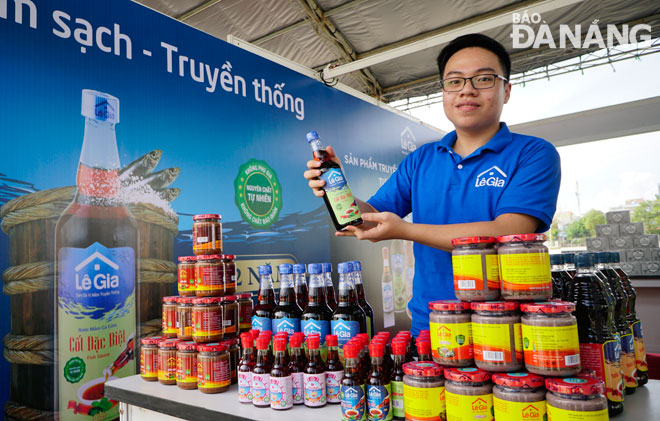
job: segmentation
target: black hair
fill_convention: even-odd
[[[437,62],[441,79],[447,63],[454,54],[463,49],[471,47],[477,47],[485,49],[495,54],[498,58],[505,73],[503,76],[508,79],[510,78],[511,66],[511,60],[509,55],[505,48],[497,41],[483,34],[474,33],[461,36],[453,40],[443,48],[437,58]]]

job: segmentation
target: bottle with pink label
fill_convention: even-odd
[[[290,338],[289,343],[291,356],[288,368],[291,374],[293,387],[292,391],[293,397],[293,405],[304,404],[304,386],[303,375],[306,365],[306,358],[303,350],[302,349],[302,342],[304,339],[304,334],[300,332],[300,335],[295,334]]]
[[[252,382],[251,386],[252,396],[252,402],[254,406],[261,407],[266,407],[270,406],[270,372],[272,367],[267,357],[270,340],[268,336],[261,336],[257,338],[257,354],[256,363],[252,373]]]
[[[320,339],[320,335],[309,335],[307,339],[307,345],[309,353],[309,359],[303,375],[304,391],[304,405],[310,407],[322,407],[326,405],[326,384],[325,365],[322,359],[319,351]]]
[[[326,341],[328,348],[328,354],[326,364],[326,398],[328,403],[337,404],[341,403],[339,394],[341,381],[344,375],[344,368],[339,358],[338,347],[338,337],[335,335],[326,335]]]
[[[274,359],[274,363],[270,373],[270,405],[272,409],[279,410],[284,410],[292,408],[293,404],[292,378],[288,368],[286,357],[286,348],[287,340],[283,338],[276,338],[273,342],[273,346],[275,354]]]
[[[243,348],[243,353],[238,368],[238,394],[239,402],[244,403],[252,403],[253,399],[251,388],[252,378],[252,370],[256,363],[254,348],[254,342],[252,336],[249,332],[246,332],[240,335]]]

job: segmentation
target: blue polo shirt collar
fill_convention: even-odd
[[[495,152],[499,152],[505,148],[512,140],[512,135],[505,122],[500,122],[500,129],[486,144],[475,151],[471,156],[478,155],[484,150],[490,150]],[[456,141],[457,137],[456,131],[454,130],[443,137],[437,144],[438,149],[443,149],[448,151],[452,151],[452,147]]]

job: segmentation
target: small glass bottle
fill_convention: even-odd
[[[302,349],[302,341],[304,337],[302,338],[298,335],[293,335],[290,339],[289,345],[291,354],[289,365],[289,369],[292,379],[292,387],[293,405],[299,405],[304,403],[304,385],[303,374],[307,362],[304,351]]]
[[[306,270],[304,264],[293,264],[294,282],[294,286],[297,305],[304,311],[308,304],[308,288],[306,278]]]
[[[289,334],[300,331],[300,321],[302,313],[302,309],[298,305],[296,301],[293,278],[293,265],[287,263],[279,265],[278,269],[280,274],[280,290],[278,304],[273,311],[272,324],[273,332],[276,334],[280,332],[285,332]]]
[[[418,338],[416,341],[416,344],[418,356],[418,361],[433,361],[431,354],[431,344],[430,340],[427,340]]]
[[[305,406],[315,408],[326,406],[326,382],[325,367],[319,351],[320,339],[318,336],[310,335],[307,340],[307,345],[309,352],[309,359],[303,375],[304,389],[304,402]]]
[[[337,295],[333,285],[332,276],[332,263],[323,263],[322,266],[326,289],[326,301],[329,307],[334,311],[337,306]]]
[[[326,398],[328,403],[336,404],[340,403],[339,391],[341,379],[343,378],[344,372],[344,368],[339,358],[338,347],[338,339],[336,335],[327,335],[326,340],[328,351],[326,363]]]
[[[392,383],[392,404],[393,420],[405,420],[404,401],[404,389],[403,378],[405,374],[403,370],[403,364],[405,363],[406,349],[406,343],[402,341],[392,341],[393,367],[390,378]]]
[[[262,265],[258,268],[260,279],[260,286],[257,305],[253,309],[251,319],[252,329],[263,331],[272,331],[272,325],[273,311],[275,307],[275,298],[272,281],[272,267],[269,265]]]
[[[268,360],[268,352],[270,339],[266,336],[261,337],[257,338],[257,356],[255,365],[252,371],[252,392],[253,398],[252,402],[255,407],[270,407],[270,372],[272,368],[272,364]]]
[[[371,360],[371,367],[369,371],[369,375],[366,381],[367,397],[367,412],[370,417],[380,420],[388,421],[393,419],[391,403],[391,382],[389,374],[383,368],[384,346],[378,343],[373,343],[369,345],[369,352]]]
[[[360,261],[352,261],[354,270],[353,274],[352,274],[357,295],[358,303],[366,315],[366,332],[371,339],[375,333],[374,322],[374,314],[373,309],[366,299],[366,294],[362,277],[362,266]]]
[[[252,376],[252,370],[256,364],[256,360],[254,348],[254,342],[251,335],[248,333],[241,333],[241,341],[243,350],[241,359],[237,370],[238,372],[238,394],[239,402],[244,403],[252,403],[252,394],[251,390]]]
[[[353,420],[362,421],[366,419],[366,399],[364,379],[360,373],[359,368],[359,357],[361,345],[354,343],[347,343],[343,348],[345,360],[345,374],[341,381],[340,392],[341,403],[342,421],[346,421]]]
[[[270,405],[272,409],[279,410],[284,410],[292,408],[293,404],[293,400],[292,379],[285,356],[286,354],[286,339],[281,338],[277,338],[273,341],[274,355],[274,363],[270,373]]]

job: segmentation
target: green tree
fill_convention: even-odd
[[[595,225],[598,224],[606,224],[606,219],[604,213],[594,209],[590,209],[581,219],[585,228],[587,229],[589,236],[596,236]]]
[[[646,234],[660,234],[660,198],[654,200],[644,201],[637,206],[633,211],[631,220],[634,222],[643,222]]]
[[[571,223],[566,229],[566,237],[569,242],[574,242],[574,240],[584,238],[589,236],[589,232],[581,218]]]

